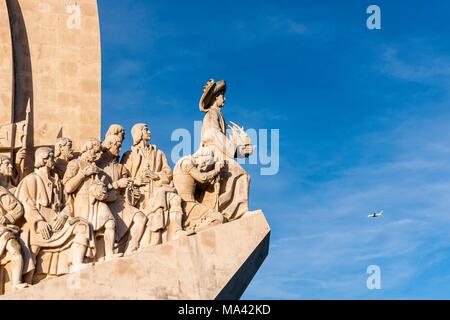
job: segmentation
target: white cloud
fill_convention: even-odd
[[[407,54],[411,52],[411,44],[409,43],[398,46],[386,46],[383,53],[380,65],[381,70],[385,73],[403,80],[417,82],[431,82],[435,83],[444,79],[448,82],[450,79],[450,59],[445,55],[439,55],[434,52],[425,46],[421,47],[414,46],[414,48],[418,49],[421,54],[415,54],[411,57],[407,57]]]

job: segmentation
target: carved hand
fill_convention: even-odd
[[[47,222],[43,221],[39,221],[37,224],[37,230],[42,236],[44,240],[49,240],[51,237],[52,230],[50,225]]]
[[[68,217],[67,215],[63,214],[64,215],[59,215],[53,228],[54,231],[59,231],[63,228],[66,221],[67,221]]]
[[[147,171],[146,173],[146,177],[147,177],[154,181],[160,180],[160,176],[156,173],[151,171]]]
[[[254,151],[254,146],[250,144],[248,144],[244,145],[238,146],[238,153],[239,157],[246,157],[252,155]]]
[[[249,155],[253,154],[254,150],[254,146],[251,144],[247,145],[244,148],[244,153],[245,155]]]
[[[26,149],[27,148],[23,147],[19,149],[16,155],[16,161],[19,163],[23,161],[25,159],[26,155]]]
[[[130,179],[128,178],[123,178],[121,179],[116,182],[118,187],[118,188],[123,189],[127,187],[129,182],[130,182]]]
[[[87,177],[91,176],[97,173],[98,171],[97,167],[93,164],[92,165],[85,167],[83,170],[84,175]]]
[[[148,185],[148,182],[146,178],[140,177],[138,177],[134,179],[134,185],[141,187],[146,185],[147,183]]]

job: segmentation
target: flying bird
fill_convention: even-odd
[[[377,213],[377,212],[372,213],[367,216],[370,218],[376,218],[381,217],[384,213],[384,211],[380,211],[380,212]]]

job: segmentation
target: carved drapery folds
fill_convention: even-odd
[[[232,136],[226,134],[227,125],[221,111],[225,103],[226,81],[208,81],[200,100],[200,110],[205,113],[202,130],[201,146],[197,152],[180,160],[175,166],[173,171],[164,152],[155,145],[150,144],[151,134],[147,124],[136,124],[131,131],[133,142],[132,148],[121,157],[125,131],[121,125],[111,125],[103,141],[91,137],[99,137],[100,128],[101,50],[97,6],[97,0],[78,0],[75,5],[82,8],[87,23],[81,23],[78,28],[68,28],[66,22],[67,8],[62,0],[47,0],[45,7],[37,8],[35,0],[8,0],[0,2],[0,292],[23,289],[40,281],[74,272],[94,264],[120,258],[146,247],[157,245],[194,234],[212,226],[234,220],[251,213],[248,209],[249,176],[234,159],[250,155],[254,151],[250,140],[240,126],[232,124]]]
[[[215,225],[225,223],[253,213],[248,210],[249,175],[234,159],[238,157],[250,155],[253,151],[251,141],[242,129],[233,123],[231,136],[227,136],[226,123],[221,112],[224,106],[226,86],[224,80],[216,83],[211,79],[205,88],[200,104],[202,111],[206,113],[203,123],[201,145],[194,154],[180,159],[175,165],[173,171],[164,152],[151,142],[151,133],[147,124],[139,123],[132,127],[133,147],[121,156],[125,132],[122,126],[115,124],[110,126],[103,141],[92,138],[84,142],[79,150],[74,151],[72,139],[64,137],[57,138],[53,147],[36,147],[34,154],[34,171],[23,177],[17,174],[21,169],[7,156],[0,156],[0,248],[3,286],[6,279],[11,289],[22,289],[46,279],[74,272],[96,263],[118,259],[148,246],[153,246],[200,232]]]

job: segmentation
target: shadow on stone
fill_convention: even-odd
[[[264,261],[267,256],[269,251],[270,231],[260,244],[231,279],[228,283],[219,294],[216,298],[216,300],[235,300],[240,299],[243,294],[258,270]]]

